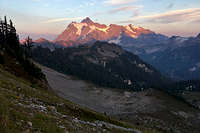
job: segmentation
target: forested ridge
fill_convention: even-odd
[[[33,58],[38,62],[49,67],[61,72],[79,77],[79,78],[90,81],[98,85],[106,87],[119,88],[136,90],[141,90],[150,87],[154,86],[155,87],[159,87],[163,85],[167,81],[156,69],[140,60],[138,56],[124,50],[120,47],[114,44],[110,44],[106,42],[97,42],[92,45],[90,45],[68,48],[58,48],[53,51],[47,48],[38,47],[33,50]]]

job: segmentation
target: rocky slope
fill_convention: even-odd
[[[70,100],[81,105],[92,109],[98,112],[102,112],[108,116],[112,116],[116,118],[130,122],[141,127],[146,127],[156,129],[168,133],[199,133],[200,115],[200,111],[193,108],[187,104],[161,91],[153,89],[149,89],[141,92],[134,92],[129,90],[125,90],[108,88],[99,87],[95,85],[71,76],[62,74],[55,71],[46,67],[41,66],[42,69],[46,76],[49,83],[57,94],[62,97]],[[199,93],[195,93],[197,97],[200,95]]]
[[[153,129],[146,129],[144,128],[140,129],[134,126],[132,126],[126,123],[115,120],[110,117],[100,114],[72,103],[59,97],[53,92],[45,87],[43,87],[38,84],[32,83],[29,81],[22,78],[17,77],[11,74],[3,69],[2,65],[0,65],[0,128],[0,133],[31,133],[35,132],[44,133],[71,133],[76,132],[83,133],[87,132],[92,133],[100,132],[111,133],[121,132],[126,133],[143,133],[141,132],[153,133]]]

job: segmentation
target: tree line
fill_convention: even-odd
[[[44,76],[39,68],[35,66],[31,60],[30,61],[31,55],[31,50],[32,44],[33,42],[31,38],[29,37],[26,38],[23,44],[20,44],[19,37],[19,36],[16,31],[16,29],[12,21],[12,20],[7,21],[7,17],[5,15],[4,20],[0,19],[0,64],[7,64],[5,63],[10,61],[6,60],[6,58],[7,56],[12,57],[12,58],[17,60],[17,62],[19,62],[26,72],[28,72],[29,75],[39,79],[44,78]]]

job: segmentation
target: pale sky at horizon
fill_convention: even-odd
[[[67,25],[73,21],[79,22],[86,17],[90,17],[94,21],[105,24],[117,24],[124,25],[131,24],[143,27],[162,34],[170,36],[174,35],[187,36],[194,36],[200,33],[200,0],[0,0],[0,16],[2,19],[4,15],[13,20],[19,33],[24,33],[33,35],[44,35],[45,33],[47,39],[51,39],[50,35],[51,36],[56,35],[62,32],[67,26]]]

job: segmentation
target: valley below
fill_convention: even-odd
[[[135,125],[148,127],[149,128],[155,128],[165,132],[180,133],[187,133],[192,131],[194,133],[199,133],[200,127],[199,128],[200,120],[200,111],[179,100],[174,97],[167,94],[161,91],[153,89],[148,89],[144,91],[139,92],[135,92],[121,89],[115,89],[99,87],[91,83],[78,79],[74,77],[62,74],[44,66],[40,66],[47,79],[49,84],[54,91],[61,97],[65,99],[69,100],[82,106],[96,111],[104,114],[110,116],[117,118],[117,119],[126,121]]]

